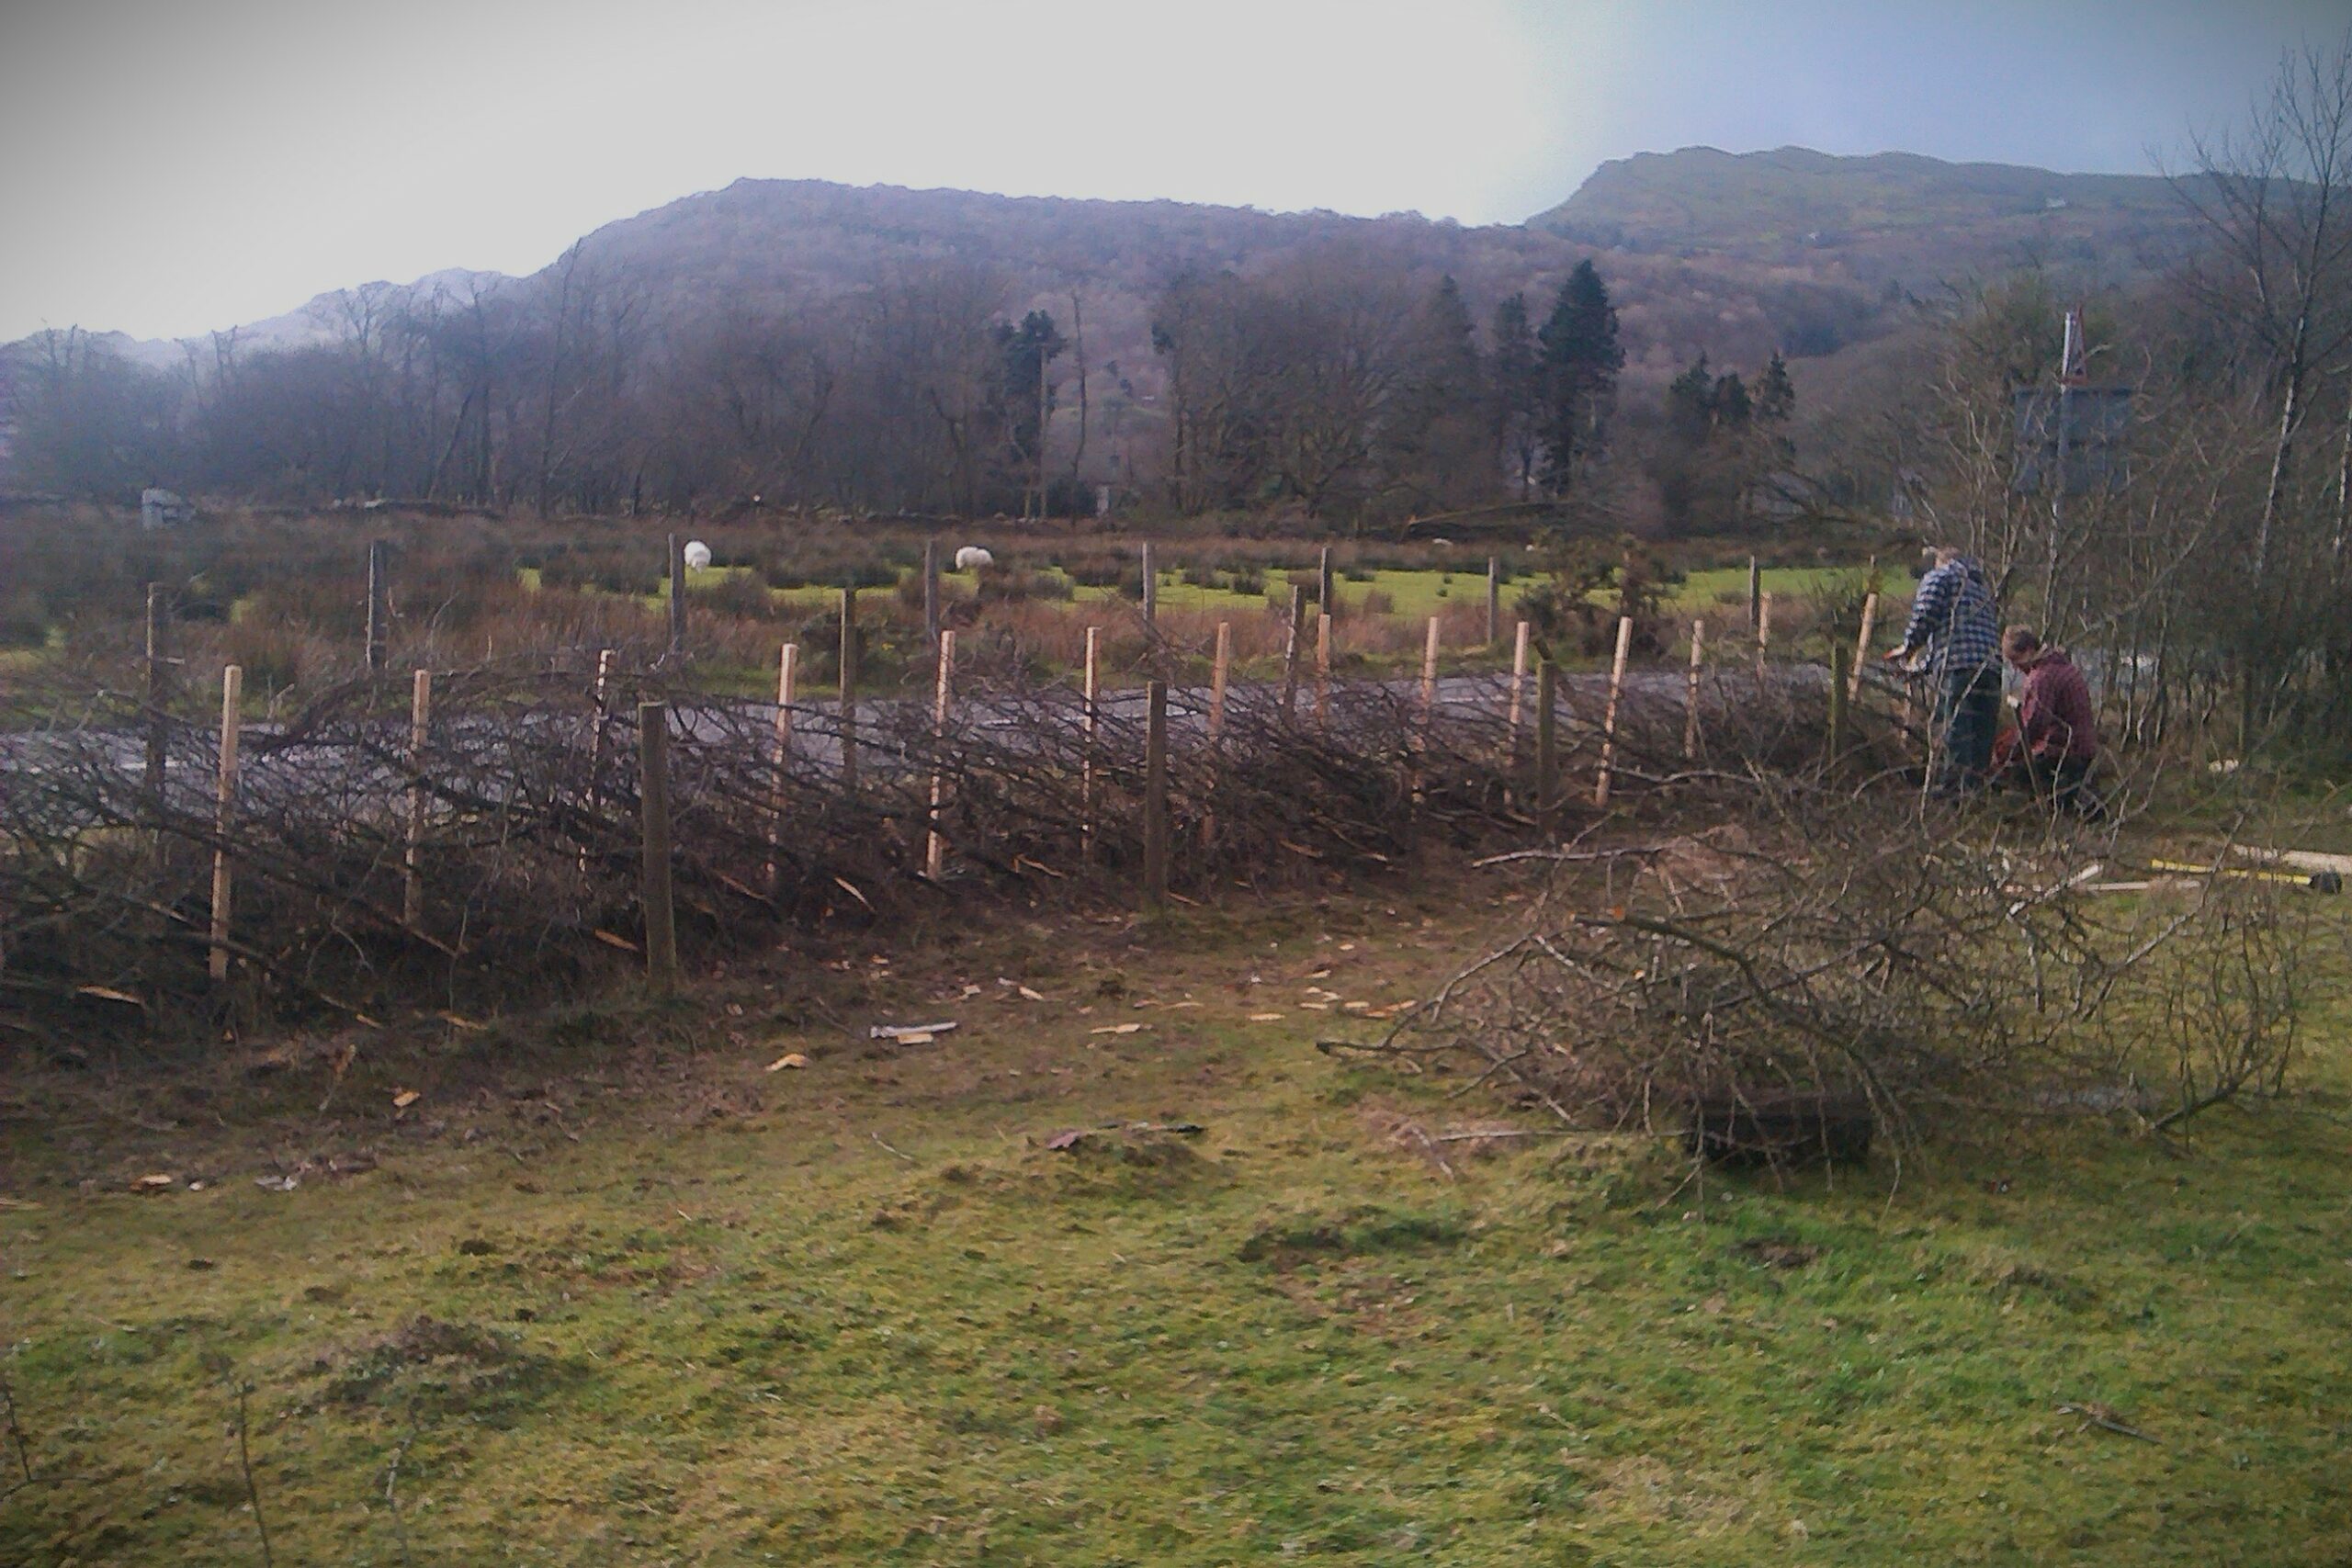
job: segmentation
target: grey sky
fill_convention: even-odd
[[[73,322],[149,336],[187,334],[281,312],[329,288],[462,265],[526,273],[597,224],[748,175],[1375,212],[1409,209],[1472,222],[1515,221],[1562,198],[1603,159],[1701,142],[1741,151],[1794,143],[1846,153],[1894,149],[2084,171],[2148,172],[2153,152],[2177,153],[2190,127],[2233,121],[2298,36],[2332,37],[2352,18],[2348,0],[0,0],[0,340]]]

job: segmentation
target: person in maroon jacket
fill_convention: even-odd
[[[2084,784],[2099,750],[2095,710],[2085,677],[2062,649],[2044,647],[2034,630],[2012,626],[2003,637],[2002,650],[2007,661],[2024,677],[2016,728],[2000,735],[1993,761],[1996,776],[2046,795],[2058,806],[2088,815],[2095,802]]]

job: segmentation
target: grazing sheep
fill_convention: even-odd
[[[985,548],[975,547],[964,547],[957,550],[954,558],[955,570],[961,571],[977,570],[992,567],[996,564],[991,552]]]
[[[699,539],[686,544],[683,551],[684,563],[688,569],[698,570],[708,568],[712,564],[713,555],[709,547]]]

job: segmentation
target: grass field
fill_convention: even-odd
[[[0,1501],[0,1561],[258,1562],[235,1435],[234,1381],[249,1382],[252,1470],[277,1562],[1598,1563],[2340,1563],[2352,1557],[2352,1290],[2344,1004],[2319,1021],[2303,1088],[2285,1101],[2211,1114],[2175,1145],[2097,1128],[1949,1148],[1905,1171],[1682,1186],[1678,1161],[1638,1140],[1439,1140],[1507,1123],[1454,1079],[1342,1066],[1310,1049],[1317,1036],[1370,1030],[1351,1012],[1423,992],[1499,887],[1136,926],[1021,926],[884,962],[793,958],[706,982],[683,1001],[367,1045],[324,1106],[332,1050],[263,1077],[231,1057],[170,1079],[17,1084],[5,1134],[6,1371],[34,1484]],[[962,1020],[935,1045],[895,1048],[851,1039],[870,1021]],[[1141,1122],[1201,1133],[1103,1131],[1056,1152],[1056,1133]]]

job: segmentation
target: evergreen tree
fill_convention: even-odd
[[[1453,277],[1446,275],[1415,313],[1405,341],[1400,389],[1385,442],[1390,478],[1425,500],[1442,504],[1461,502],[1485,488],[1479,412],[1484,401],[1486,375],[1469,311]]]
[[[1710,409],[1714,427],[1726,432],[1738,432],[1747,427],[1754,408],[1745,384],[1736,372],[1729,372],[1715,382],[1711,397]]]
[[[1783,423],[1792,415],[1796,395],[1782,355],[1776,350],[1758,380],[1754,397],[1754,414],[1760,423]]]
[[[1555,491],[1565,493],[1571,485],[1579,461],[1597,454],[1602,444],[1608,411],[1624,355],[1619,338],[1617,313],[1596,268],[1589,258],[1578,263],[1562,287],[1550,317],[1539,333],[1542,393],[1541,434],[1544,446],[1547,479]]]
[[[1524,293],[1515,293],[1497,304],[1489,330],[1492,345],[1491,391],[1492,423],[1496,462],[1521,500],[1526,500],[1533,481],[1540,446],[1541,400],[1538,349]]]
[[[1057,400],[1050,387],[1039,394],[1045,367],[1069,346],[1047,312],[1033,310],[1017,326],[1001,322],[994,327],[1000,377],[999,396],[1008,453],[1017,482],[1023,482],[1035,468],[1042,418],[1049,418]]]
[[[1693,444],[1703,441],[1713,423],[1714,384],[1704,351],[1668,386],[1666,408],[1671,430],[1681,440]]]

